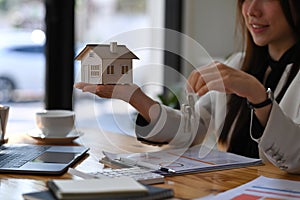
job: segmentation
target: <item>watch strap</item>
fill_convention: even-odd
[[[247,104],[250,109],[259,108],[261,108],[273,103],[274,98],[273,95],[273,94],[270,88],[268,88],[266,92],[268,94],[268,98],[264,101],[257,104],[254,104],[250,102],[247,99]]]

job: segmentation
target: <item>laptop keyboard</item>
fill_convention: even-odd
[[[25,145],[23,146],[18,146],[0,147],[0,167],[3,168],[18,168],[25,164],[27,162],[32,160],[42,154],[46,150],[51,147],[45,146],[38,146],[40,145],[33,146],[29,145]]]

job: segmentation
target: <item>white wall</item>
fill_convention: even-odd
[[[184,28],[186,34],[190,37],[194,39],[198,44],[202,45],[211,57],[218,58],[225,58],[235,50],[235,24],[236,4],[236,0],[188,0],[184,1],[185,5]],[[189,44],[185,43],[184,45],[185,53],[192,57],[193,62],[201,65],[201,61],[198,54],[196,49],[190,48]]]

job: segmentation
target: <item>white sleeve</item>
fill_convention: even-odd
[[[263,135],[259,144],[260,151],[262,151],[269,161],[281,169],[291,173],[300,173],[300,125],[294,122],[284,114],[278,104],[274,102],[272,110],[270,114],[269,121],[266,127]]]
[[[296,173],[300,174],[300,89],[299,91],[300,83],[300,71],[292,83],[279,105],[275,101],[273,104],[268,121],[266,126],[262,137],[259,144],[260,152],[264,154],[271,163],[280,168],[290,173]]]
[[[199,98],[195,105],[195,116],[191,120],[191,131],[187,132],[183,128],[187,126],[184,115],[181,111],[162,105],[160,105],[161,110],[158,118],[149,124],[145,124],[142,126],[136,123],[135,131],[138,138],[142,138],[150,142],[158,142],[162,143],[167,142],[176,145],[180,144],[182,145],[187,144],[192,145],[202,143],[205,137],[213,138],[215,144],[225,120],[227,100],[226,94],[214,91],[210,91],[205,95]],[[243,54],[241,53],[236,53],[225,62],[230,66],[237,68],[242,60]],[[208,137],[207,133],[212,134]]]
[[[189,121],[185,120],[184,113],[181,111],[162,105],[160,105],[161,110],[160,114],[158,118],[152,122],[143,126],[136,123],[135,131],[138,138],[142,138],[148,141],[148,142],[161,143],[167,142],[172,145],[177,146],[188,146],[197,144],[202,143],[203,139],[207,136],[206,132],[215,133],[220,126],[217,122],[220,115],[221,117],[220,111],[217,115],[215,109],[217,104],[221,105],[219,100],[222,99],[223,101],[222,106],[219,106],[221,111],[225,112],[224,108],[226,108],[226,99],[224,102],[225,95],[221,93],[215,92],[210,92],[198,99],[195,105],[195,115]],[[184,128],[188,126],[187,123],[190,123],[191,128],[187,132]],[[223,113],[221,123],[222,125],[225,114]],[[213,137],[217,139],[217,136]]]

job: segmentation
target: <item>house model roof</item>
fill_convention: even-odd
[[[129,50],[125,45],[117,45],[117,43],[116,42],[112,42],[109,44],[87,44],[85,48],[75,57],[76,60],[80,60],[91,50],[93,50],[100,58],[105,59],[139,59],[136,55]]]

